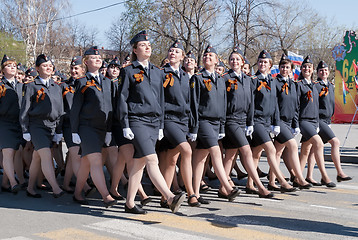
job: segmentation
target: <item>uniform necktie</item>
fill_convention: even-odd
[[[179,75],[179,74],[178,70],[175,70],[175,73],[178,77]]]
[[[12,87],[15,88],[16,85],[14,80],[13,82],[11,82]]]

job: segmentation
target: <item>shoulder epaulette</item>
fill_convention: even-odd
[[[202,72],[200,72],[198,73],[194,74],[197,76],[202,75]]]
[[[161,70],[163,70],[161,68],[153,64],[153,66]]]
[[[296,81],[297,83],[302,82],[302,79]]]
[[[117,78],[113,80],[110,81],[114,82],[118,82],[119,79]]]
[[[226,72],[221,76],[224,76],[228,74],[228,72]]]
[[[123,68],[124,69],[132,65],[132,63],[129,63],[128,65]]]
[[[55,83],[60,86],[60,85],[64,84],[64,82],[60,82],[54,81],[54,83]]]
[[[257,79],[257,76],[255,75],[251,77],[253,78],[251,79]]]

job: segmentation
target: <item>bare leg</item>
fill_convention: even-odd
[[[51,150],[50,148],[42,148],[37,151],[41,159],[41,168],[44,175],[51,186],[54,194],[58,194],[62,191],[59,186],[56,179],[54,170],[52,157]]]

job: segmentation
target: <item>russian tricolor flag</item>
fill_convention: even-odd
[[[342,79],[342,83],[343,95],[343,103],[346,104],[346,96],[349,92],[349,90],[347,86],[345,81],[343,80],[345,79]]]
[[[288,55],[287,57],[292,61],[294,65],[301,65],[304,59],[302,55],[299,55],[289,51],[288,52],[287,51]]]
[[[280,72],[279,70],[279,66],[277,65],[273,65],[271,69],[271,73],[272,77],[276,77]]]
[[[297,81],[300,74],[300,69],[299,68],[295,68],[293,71],[293,77],[295,81]]]

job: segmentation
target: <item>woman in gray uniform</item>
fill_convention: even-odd
[[[203,58],[204,69],[199,73],[194,75],[191,79],[191,86],[194,102],[192,109],[193,119],[197,119],[193,124],[189,137],[192,142],[198,139],[196,148],[193,155],[193,187],[198,200],[202,204],[209,204],[209,201],[200,196],[199,191],[206,159],[209,154],[210,154],[215,172],[221,184],[225,190],[226,196],[229,201],[233,201],[239,193],[238,189],[231,186],[226,175],[222,160],[222,154],[219,147],[218,140],[222,139],[225,135],[226,103],[226,90],[225,83],[221,75],[215,73],[215,67],[218,63],[218,57],[215,49],[210,44],[205,50]]]
[[[42,196],[36,193],[34,189],[40,168],[41,168],[44,175],[52,187],[54,197],[57,198],[63,195],[64,193],[57,183],[53,166],[51,149],[53,141],[58,142],[62,137],[62,130],[60,124],[60,119],[63,114],[63,104],[61,87],[50,78],[53,72],[53,65],[49,57],[41,53],[36,60],[36,70],[39,75],[32,81],[26,83],[25,86],[20,115],[20,121],[23,133],[23,138],[27,141],[32,141],[34,148],[33,158],[30,167],[29,173],[30,173],[27,191],[27,196],[37,198]]]
[[[331,181],[326,171],[324,162],[323,145],[322,139],[318,136],[319,128],[319,94],[317,89],[314,85],[312,78],[313,72],[313,63],[309,55],[304,60],[301,66],[301,71],[297,85],[297,95],[299,107],[298,114],[299,125],[302,136],[302,141],[300,157],[301,169],[304,169],[310,152],[311,150],[315,158],[322,177],[321,180],[321,184],[323,184],[330,188],[334,187],[337,185]],[[316,186],[316,182],[306,178],[307,181]]]
[[[173,213],[177,212],[181,204],[185,198],[185,194],[174,195],[168,187],[159,169],[157,156],[155,150],[156,141],[163,139],[164,117],[164,95],[163,82],[165,78],[163,73],[160,69],[149,62],[151,54],[151,47],[146,31],[143,31],[134,36],[130,43],[132,46],[132,64],[122,69],[121,74],[121,83],[119,86],[119,100],[118,109],[119,117],[123,130],[124,137],[132,141],[135,149],[132,170],[130,168],[127,198],[125,206],[125,211],[130,213],[143,214],[147,212],[133,202],[135,198],[143,173],[144,166],[146,166],[148,174],[155,186],[167,200],[168,204]]]
[[[19,117],[22,94],[22,90],[23,84],[17,81],[15,77],[17,70],[16,61],[13,60],[4,55],[1,64],[1,70],[3,77],[0,82],[0,147],[3,157],[3,162],[4,176],[6,175],[10,183],[10,191],[15,194],[21,189],[21,185],[17,183],[15,176],[14,163],[15,159],[15,155],[23,140],[21,128],[19,121]]]
[[[116,204],[116,201],[110,195],[107,188],[104,176],[101,151],[104,144],[109,145],[111,138],[111,119],[112,115],[111,92],[111,80],[105,77],[98,72],[102,64],[102,59],[96,45],[85,51],[83,59],[87,71],[84,77],[77,79],[76,88],[70,113],[70,117],[72,132],[72,142],[80,144],[81,162],[77,175],[77,181],[73,201],[87,203],[81,195],[83,189],[90,171],[91,177],[95,185],[102,197],[104,205],[107,208]]]

